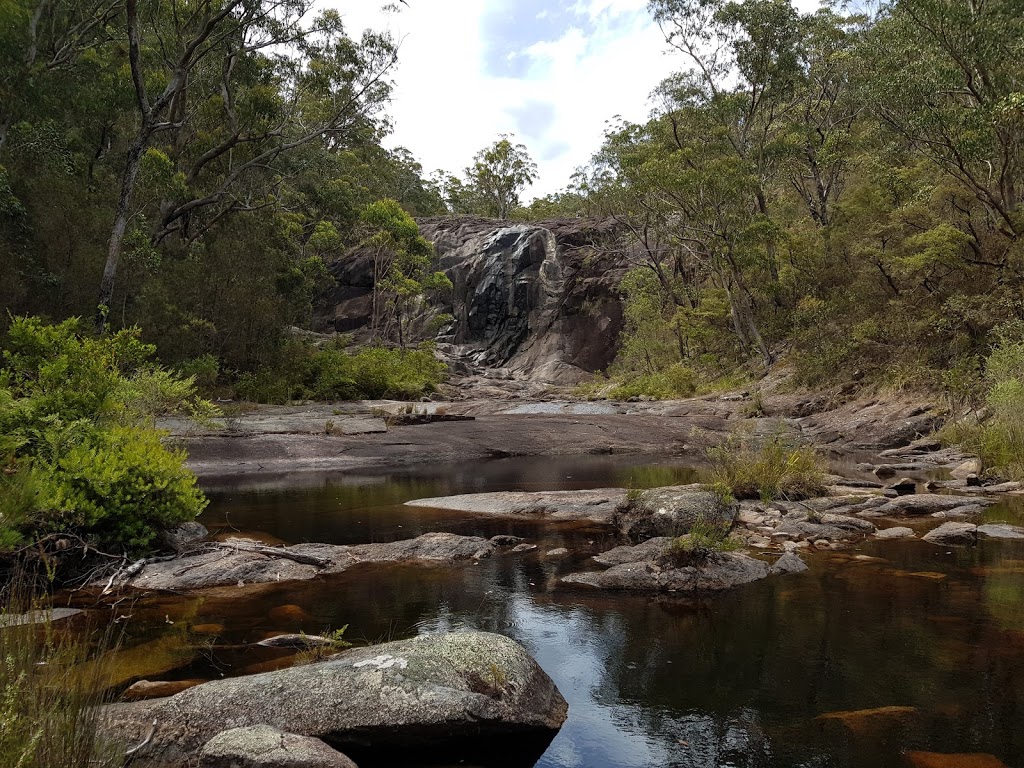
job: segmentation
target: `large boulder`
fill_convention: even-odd
[[[316,738],[358,760],[369,751],[377,761],[392,751],[413,750],[424,759],[440,755],[453,764],[495,748],[497,738],[511,737],[502,750],[522,749],[536,758],[566,719],[567,704],[551,680],[520,644],[497,634],[469,631],[423,636],[377,646],[353,649],[318,663],[250,676],[209,682],[163,700],[108,705],[102,709],[102,730],[130,744],[142,743],[151,732],[150,740],[135,754],[134,767],[191,765],[212,738],[230,729],[267,725],[285,733]]]
[[[621,487],[590,490],[524,492],[491,492],[411,500],[405,503],[409,506],[443,509],[498,516],[523,517],[542,517],[554,520],[582,520],[600,523],[609,523],[616,511],[626,501],[627,491]]]
[[[923,536],[923,540],[937,545],[973,545],[977,540],[977,526],[972,524],[952,521],[944,523]]]
[[[725,498],[720,494],[698,485],[684,485],[650,489],[629,496],[625,504],[614,515],[612,522],[627,539],[637,543],[653,537],[677,537],[688,533],[698,521],[730,529],[739,511],[739,506],[734,500]]]
[[[770,567],[764,562],[739,553],[715,553],[692,565],[675,565],[669,562],[647,560],[616,565],[604,571],[575,573],[562,578],[561,583],[568,585],[577,585],[609,590],[680,592],[700,593],[721,591],[768,577]]]
[[[873,510],[883,515],[932,515],[939,513],[965,515],[975,513],[995,501],[987,499],[946,494],[918,494],[898,497]]]
[[[199,768],[357,768],[356,764],[345,755],[333,749],[319,739],[286,733],[267,725],[258,725],[241,728],[234,728],[219,734],[205,744],[200,753]]]
[[[489,557],[501,547],[500,542],[473,536],[463,536],[450,533],[427,533],[415,538],[393,542],[356,545],[301,544],[284,547],[269,547],[248,539],[233,539],[220,543],[217,548],[180,559],[150,564],[129,582],[130,586],[143,589],[175,590],[204,588],[217,586],[311,579],[319,575],[339,573],[359,563],[386,563],[415,562],[423,564],[445,564]]]

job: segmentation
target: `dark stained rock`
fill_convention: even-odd
[[[608,590],[679,592],[709,592],[722,591],[769,576],[769,567],[765,562],[737,553],[716,553],[694,565],[673,565],[650,561],[628,562],[614,566],[604,571],[571,574],[561,579],[561,584],[585,586]]]
[[[636,543],[654,537],[675,537],[687,534],[698,521],[731,528],[739,510],[739,506],[735,501],[723,499],[720,494],[710,491],[699,485],[686,485],[657,488],[644,491],[629,499],[615,514],[612,522],[627,539]]]
[[[257,725],[248,727],[232,729],[219,734],[206,743],[200,754],[199,768],[357,768],[356,764],[343,754],[333,749],[319,739],[286,733],[267,725]]]
[[[519,644],[503,636],[480,632],[452,632],[350,650],[322,662],[244,677],[213,681],[163,700],[109,705],[102,710],[102,730],[130,744],[141,743],[156,721],[153,737],[137,754],[133,766],[181,766],[194,759],[211,739],[229,729],[267,725],[286,733],[315,738],[358,759],[360,751],[371,751],[379,756],[391,749],[416,749],[419,755],[442,754],[452,763],[460,762],[473,747],[506,736],[515,736],[513,745],[542,750],[565,721],[568,706],[551,680]]]

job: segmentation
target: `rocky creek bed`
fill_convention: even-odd
[[[1016,486],[984,487],[969,457],[925,441],[906,442],[933,417],[928,409],[906,404],[868,404],[844,416],[779,416],[754,421],[756,430],[795,426],[845,454],[829,496],[810,500],[727,504],[695,483],[701,470],[652,451],[668,430],[684,452],[696,419],[704,431],[723,435],[734,405],[723,402],[640,406],[634,414],[485,413],[481,405],[476,420],[407,426],[356,435],[296,432],[296,424],[320,417],[299,413],[277,437],[288,450],[271,468],[313,469],[304,457],[315,441],[344,453],[341,474],[305,472],[283,479],[223,460],[254,446],[258,463],[275,426],[188,437],[215,502],[204,520],[213,533],[183,559],[149,565],[131,580],[133,637],[118,653],[112,685],[139,701],[109,710],[115,728],[146,744],[139,758],[170,766],[191,758],[210,766],[261,749],[287,765],[383,765],[466,759],[497,765],[541,766],[682,765],[864,765],[955,765],[963,752],[1007,766],[1024,743],[1003,726],[1024,711],[1004,688],[1024,684],[1024,622],[1012,606],[1024,587],[1023,521],[1014,504]],[[381,645],[351,650],[305,667],[292,665],[343,624],[357,646],[397,635],[450,643],[452,629],[476,631],[482,658],[448,670],[454,713],[428,725],[372,701],[365,708],[385,713],[373,727],[350,715],[324,724],[342,704],[320,707],[300,693],[347,665],[405,657]],[[504,663],[493,662],[488,631],[517,639],[541,666],[525,676],[540,681],[550,706],[531,721],[502,699],[535,684],[511,679]],[[670,544],[698,519],[728,523],[741,550],[681,561],[669,555]],[[443,443],[448,435],[459,464],[410,466],[405,450]],[[394,665],[373,671],[385,697],[421,699],[408,681]],[[525,457],[479,461],[479,449],[493,438]],[[997,692],[972,685],[971,675],[994,664],[1004,681]],[[580,440],[594,430],[623,442],[609,451],[582,450]],[[544,752],[559,725],[560,689],[569,703],[569,720]],[[492,752],[498,742],[530,746],[524,753]],[[937,684],[949,694],[930,698],[922,691]],[[241,706],[276,698],[290,706]],[[649,456],[619,456],[631,444]],[[661,430],[629,443],[656,422]]]

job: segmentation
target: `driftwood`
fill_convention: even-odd
[[[241,552],[250,552],[267,556],[291,560],[300,564],[311,565],[322,568],[331,565],[331,559],[293,552],[283,548],[258,544],[246,545],[223,543],[216,545],[217,548]]]

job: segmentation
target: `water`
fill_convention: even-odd
[[[136,604],[124,680],[136,672],[157,679],[211,678],[258,671],[289,663],[285,652],[248,646],[273,631],[316,631],[348,625],[346,637],[356,642],[378,641],[466,626],[505,634],[526,645],[570,703],[569,720],[536,765],[548,768],[634,766],[809,768],[914,765],[907,752],[988,753],[1013,768],[1024,764],[1024,543],[987,541],[972,549],[936,547],[919,541],[869,542],[854,550],[809,555],[810,572],[770,579],[705,599],[582,591],[555,587],[558,576],[587,567],[587,557],[614,544],[609,532],[595,526],[542,524],[404,507],[400,502],[418,497],[493,490],[661,485],[694,480],[696,471],[667,462],[641,465],[618,456],[503,460],[342,476],[311,476],[211,489],[212,502],[203,522],[215,530],[261,531],[272,540],[352,543],[410,537],[433,529],[480,535],[513,532],[540,545],[535,552],[445,568],[414,566],[356,569],[325,580],[216,590],[197,596],[157,596]],[[987,511],[987,519],[1019,519],[1019,511],[1007,506]],[[569,548],[566,558],[544,556],[553,547]],[[874,714],[833,714],[890,707]]]

